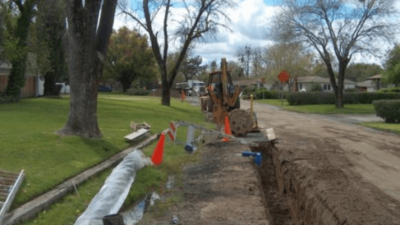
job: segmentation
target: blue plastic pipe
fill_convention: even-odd
[[[253,152],[247,151],[243,151],[242,154],[242,156],[247,157],[254,157],[254,161],[259,167],[261,164],[262,158],[262,154],[259,152]]]

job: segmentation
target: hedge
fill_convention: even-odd
[[[146,90],[138,88],[131,88],[129,89],[128,89],[126,93],[129,95],[144,96],[146,96],[150,94],[150,91],[148,90]]]
[[[389,88],[381,89],[377,92],[386,93],[400,93],[400,87],[393,87],[395,88]]]
[[[301,105],[324,104],[335,104],[335,96],[333,92],[299,92],[295,93],[287,94],[287,100],[290,105]],[[354,93],[350,92],[348,93],[344,93],[343,98],[344,104],[371,104],[373,100],[392,99],[400,99],[400,93],[381,93],[377,92],[371,93],[364,92],[360,93]]]
[[[245,99],[249,99],[250,98],[250,94],[253,94],[253,97],[256,99],[280,99],[281,93],[280,91],[269,91],[266,89],[258,89],[260,90],[254,89],[250,89],[246,88],[243,92],[243,93]],[[286,98],[286,95],[290,93],[286,92],[283,92],[283,98]]]
[[[399,123],[400,121],[400,100],[377,100],[372,103],[374,106],[376,113],[376,115],[384,119],[386,123]]]

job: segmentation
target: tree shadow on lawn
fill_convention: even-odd
[[[122,103],[112,102],[114,103],[107,103],[107,105],[111,108],[109,109],[105,109],[103,108],[98,111],[101,113],[106,112],[109,110],[111,110],[115,112],[115,108],[111,106],[115,106],[119,108],[125,108],[125,110],[130,111],[136,112],[139,111],[143,111],[138,113],[148,113],[150,110],[152,114],[156,114],[157,112],[162,113],[163,113],[164,116],[169,115],[173,117],[176,116],[176,111],[184,113],[191,113],[195,112],[193,110],[185,109],[180,107],[172,106],[164,106],[160,105],[162,104],[158,105],[163,107],[158,108],[158,109],[141,106],[135,105],[130,106]]]
[[[126,148],[122,148],[122,149],[111,143],[103,139],[88,139],[81,137],[80,138],[83,143],[91,149],[93,150],[91,151],[95,153],[104,160],[101,161],[107,160],[106,159],[118,153],[124,149]]]

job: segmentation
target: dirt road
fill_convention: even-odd
[[[277,108],[261,104],[254,104],[260,127],[266,128],[273,127],[278,137],[281,141],[274,152],[274,156],[278,184],[281,194],[286,193],[293,221],[296,224],[400,224],[400,136],[384,132],[376,131],[356,125],[336,121],[331,118],[308,114],[301,114],[284,111]],[[249,101],[242,101],[242,108],[249,108]]]

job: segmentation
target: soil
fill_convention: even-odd
[[[267,144],[251,151],[263,152],[263,165],[257,168],[251,159],[240,157],[240,152],[250,149],[246,146],[232,143],[223,144],[213,140],[209,146],[201,152],[202,160],[198,164],[187,167],[182,191],[184,197],[182,202],[173,206],[161,217],[148,217],[139,224],[172,224],[172,216],[177,216],[180,224],[264,224],[287,225],[320,224],[346,224],[357,225],[380,224],[385,225],[400,224],[400,136],[391,133],[383,132],[359,126],[342,116],[333,117],[289,112],[261,104],[254,104],[254,110],[257,114],[259,128],[273,128],[279,140],[276,144]],[[242,108],[246,109],[250,107],[249,101],[242,101]]]
[[[376,131],[356,125],[342,122],[334,117],[319,116],[310,114],[302,114],[289,112],[266,106],[262,104],[255,104],[254,109],[257,114],[260,127],[273,128],[280,142],[272,151],[279,192],[287,196],[291,216],[293,224],[400,224],[400,137],[391,133]],[[249,102],[242,102],[243,108],[249,107]]]
[[[173,224],[172,220],[175,215],[180,221],[175,224],[196,225],[211,225],[215,224],[230,225],[250,224],[255,225],[271,225],[270,216],[268,213],[259,175],[252,160],[241,155],[241,151],[249,151],[248,147],[240,144],[231,142],[222,144],[220,140],[214,140],[208,142],[207,147],[201,151],[202,160],[198,163],[185,168],[185,175],[184,184],[182,189],[184,201],[179,204],[170,207],[168,211],[161,216],[147,217],[142,220],[139,224],[153,224],[162,225]]]

